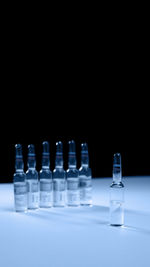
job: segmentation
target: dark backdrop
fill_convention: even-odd
[[[55,151],[55,143],[60,140],[64,143],[64,156],[65,170],[67,167],[67,155],[68,149],[67,142],[72,139],[76,140],[77,147],[77,157],[78,167],[80,167],[80,146],[81,142],[87,142],[89,146],[90,167],[92,168],[93,177],[107,177],[112,175],[112,157],[115,152],[120,152],[122,156],[123,176],[132,175],[150,175],[149,153],[150,149],[149,135],[150,137],[149,122],[149,110],[146,95],[137,91],[134,96],[123,88],[118,90],[114,89],[109,90],[100,85],[96,90],[89,85],[88,89],[67,88],[66,92],[64,87],[60,90],[55,89],[50,86],[46,91],[41,86],[31,97],[30,90],[24,89],[18,90],[16,96],[11,99],[7,107],[3,108],[1,130],[1,161],[0,182],[11,182],[14,170],[15,156],[14,144],[19,143],[23,144],[24,158],[26,171],[27,149],[27,145],[31,143],[35,144],[37,159],[37,169],[40,170],[41,164],[41,156],[42,142],[47,139],[50,143],[51,159],[51,169],[54,169]]]
[[[37,169],[40,170],[41,154],[41,143],[45,140],[50,141],[51,153],[51,168],[54,169],[55,141],[62,140],[64,144],[64,150],[65,168],[67,168],[67,141],[74,138],[77,144],[78,168],[80,164],[80,143],[87,141],[89,146],[90,165],[94,177],[112,176],[112,158],[114,153],[119,151],[122,155],[123,175],[150,175],[150,167],[149,155],[150,147],[150,134],[149,97],[148,92],[149,88],[148,55],[149,50],[146,23],[142,27],[141,20],[133,19],[131,14],[131,20],[125,16],[124,22],[120,24],[116,18],[116,24],[113,19],[107,22],[107,18],[101,23],[90,24],[79,31],[67,31],[63,26],[59,32],[55,30],[49,37],[50,28],[45,34],[43,27],[36,27],[26,35],[22,29],[15,32],[10,22],[7,29],[3,29],[4,35],[1,52],[1,82],[0,105],[0,129],[1,133],[0,146],[1,163],[0,174],[0,182],[11,182],[14,169],[14,145],[22,142],[24,151],[25,165],[26,170],[26,160],[27,144],[34,143],[36,147],[37,159]]]

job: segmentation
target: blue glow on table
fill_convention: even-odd
[[[14,212],[13,201],[13,184],[0,184],[0,267],[28,267],[32,266],[41,267],[104,267],[123,266],[150,267],[150,177],[128,177],[123,179],[125,186],[125,226],[117,228],[108,225],[109,211],[109,189],[112,179],[108,178],[93,179],[93,207],[58,208],[42,209],[35,211],[29,211],[27,214]]]

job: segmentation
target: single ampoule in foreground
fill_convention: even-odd
[[[81,166],[79,170],[79,174],[80,188],[80,205],[87,206],[91,206],[92,204],[92,175],[91,170],[89,167],[89,160],[88,147],[87,143],[83,143],[82,145],[81,143]]]
[[[27,184],[28,192],[28,209],[37,209],[39,206],[39,190],[38,177],[38,173],[36,169],[36,162],[35,153],[35,149],[33,144],[29,144],[31,145],[28,145],[28,169],[26,173]]]
[[[24,166],[22,152],[22,148],[21,144],[16,144],[15,147],[16,153],[15,168],[15,172],[13,177],[14,191],[14,200],[15,210],[18,212],[23,212],[27,211],[27,190],[26,175],[24,172]]]
[[[110,225],[115,226],[122,226],[124,223],[124,206],[123,208],[124,200],[124,186],[122,182],[122,174],[121,161],[121,157],[120,153],[115,153],[113,159],[113,181],[110,187]]]
[[[52,200],[53,202],[52,193],[53,195],[52,186],[52,173],[50,170],[50,160],[49,143],[47,142],[43,142],[42,163],[42,168],[39,174],[40,184],[40,207],[43,208],[48,208],[52,206]]]
[[[76,150],[75,143],[72,139],[72,141],[69,141],[69,145],[68,162],[68,168],[66,172],[67,184],[67,205],[70,206],[79,206],[80,204],[79,186],[79,171],[77,170],[76,163]]]
[[[63,146],[62,142],[57,142],[56,145],[56,155],[55,164],[55,168],[53,172],[53,206],[56,207],[63,207],[65,206],[66,198],[66,178],[65,171],[63,167]]]

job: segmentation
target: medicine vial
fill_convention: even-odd
[[[52,173],[50,170],[50,156],[49,143],[46,141],[42,143],[43,147],[42,158],[42,168],[40,172],[39,171],[40,189],[40,207],[43,208],[47,208],[52,207],[53,203],[53,198],[52,181]]]
[[[38,177],[38,173],[36,169],[36,162],[35,153],[35,149],[33,144],[29,144],[31,145],[28,145],[28,169],[26,173],[27,186],[28,192],[28,209],[38,209],[39,207],[39,186]]]
[[[22,148],[21,144],[16,144],[15,147],[16,154],[15,165],[15,172],[13,177],[14,193],[14,199],[15,211],[18,212],[26,212],[27,210],[27,190],[26,175],[24,172],[24,165],[22,152]]]
[[[53,206],[56,207],[64,207],[66,204],[66,173],[63,167],[63,145],[61,141],[60,141],[56,143],[56,153],[55,164],[55,168],[53,171]]]
[[[91,170],[89,167],[89,158],[88,147],[87,143],[82,143],[81,146],[81,166],[79,170],[79,174],[80,190],[80,205],[85,206],[91,206],[92,204],[92,175]]]
[[[122,226],[124,223],[124,186],[122,182],[122,172],[121,161],[121,157],[120,153],[115,153],[113,159],[113,181],[110,187],[110,225],[115,226]]]
[[[66,172],[67,186],[67,205],[70,206],[79,206],[80,204],[79,186],[79,172],[77,169],[76,164],[76,148],[75,143],[72,139],[72,141],[69,141],[68,146],[69,144],[68,162],[68,168]]]

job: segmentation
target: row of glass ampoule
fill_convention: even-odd
[[[24,165],[22,151],[22,147],[20,143],[15,145],[16,152],[15,171],[13,179],[14,185],[14,196],[15,210],[19,212],[27,211],[27,209],[32,209],[55,207],[74,206],[85,205],[90,206],[92,203],[92,181],[91,170],[89,167],[89,162],[88,147],[87,143],[81,144],[81,166],[79,170],[77,169],[76,164],[76,148],[74,140],[69,141],[68,164],[68,169],[66,172],[63,168],[63,146],[62,142],[56,142],[56,148],[55,169],[51,173],[50,166],[49,142],[43,142],[42,163],[42,170],[38,173],[36,169],[35,149],[33,144],[28,145],[28,170],[24,173]]]

